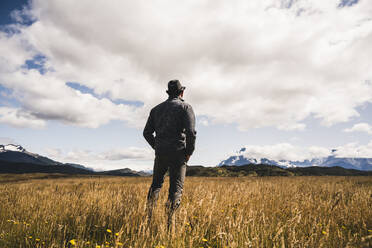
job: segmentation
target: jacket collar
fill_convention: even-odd
[[[166,100],[168,101],[177,100],[184,101],[181,97],[177,96],[178,97],[170,97]]]

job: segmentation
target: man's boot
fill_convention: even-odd
[[[148,224],[152,223],[151,222],[153,211],[156,206],[157,200],[158,200],[159,192],[155,192],[150,188],[147,199],[146,210],[148,220]]]
[[[171,205],[173,205],[169,200],[166,204],[167,223],[167,229],[169,233],[172,233],[174,229],[175,221],[175,214],[174,216],[175,210],[173,206]]]
[[[167,203],[166,204],[166,209],[168,220],[167,219],[168,228],[168,232],[173,232],[174,229],[175,231],[176,221],[176,212],[180,204],[180,199],[177,199],[176,201],[168,199]]]

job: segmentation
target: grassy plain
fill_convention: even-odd
[[[155,214],[154,224],[148,228],[145,216],[145,198],[152,178],[92,177],[53,178],[42,179],[42,175],[13,176],[0,175],[0,247],[156,247],[372,247],[372,177],[261,177],[210,178],[190,177],[186,178],[183,200],[177,216],[176,232],[172,234],[167,233],[164,204],[166,200],[168,183],[164,185]]]

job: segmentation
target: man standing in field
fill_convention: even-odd
[[[147,213],[150,222],[152,215],[152,211],[156,204],[160,190],[164,181],[165,173],[169,170],[170,183],[168,199],[166,206],[168,217],[168,229],[172,228],[174,211],[179,207],[181,199],[186,171],[186,165],[195,148],[196,131],[195,130],[195,115],[191,106],[182,99],[185,88],[178,80],[171,80],[168,84],[168,88],[167,92],[169,96],[167,100],[154,107],[151,111],[144,129],[143,134],[147,141],[155,151],[155,157],[153,173],[153,180],[148,193],[147,202]]]

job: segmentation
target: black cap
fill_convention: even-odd
[[[182,86],[179,80],[172,80],[168,82],[168,88],[167,93],[170,94],[177,94],[183,91],[186,87]]]

